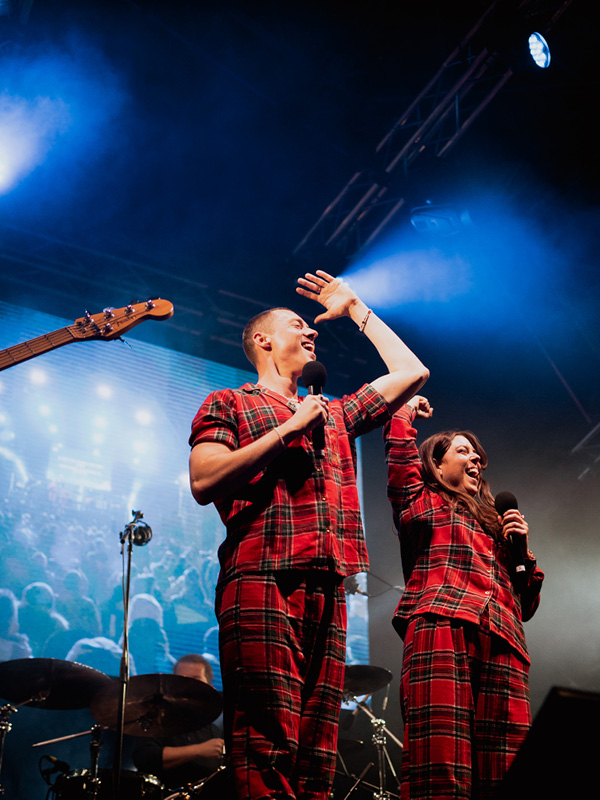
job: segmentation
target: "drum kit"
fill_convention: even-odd
[[[121,685],[98,670],[79,663],[45,658],[16,660],[0,663],[0,697],[8,701],[0,710],[0,780],[5,736],[11,729],[10,716],[21,707],[64,710],[89,708],[96,723],[90,729],[33,744],[36,749],[79,737],[90,736],[90,768],[71,771],[68,765],[51,756],[44,757],[61,772],[51,784],[49,776],[56,769],[41,771],[49,787],[48,794],[59,800],[114,800],[116,792],[119,800],[213,800],[227,800],[227,770],[222,766],[209,777],[170,792],[153,776],[121,769],[116,777],[115,770],[98,768],[103,731],[116,730],[119,724]],[[168,674],[151,674],[130,677],[123,717],[123,731],[130,736],[161,738],[198,729],[214,721],[222,711],[221,695],[212,687],[194,679]],[[352,785],[343,798],[335,787],[333,797],[348,800],[357,790],[368,791],[375,800],[393,800],[400,797],[386,789],[386,780],[390,773],[397,780],[396,772],[386,746],[388,737],[401,748],[402,744],[372,712],[367,700],[373,693],[389,685],[392,675],[388,670],[367,665],[348,665],[345,672],[344,700],[355,705],[354,715],[360,710],[370,719],[378,776],[377,785],[367,782],[368,773],[375,764],[373,760],[357,775],[352,765],[353,759],[363,748],[363,743],[346,739],[339,739],[336,772]],[[0,798],[3,791],[0,781]]]
[[[90,736],[90,768],[60,774],[48,790],[59,800],[114,800],[114,785],[118,786],[118,800],[162,800],[165,788],[155,777],[131,771],[119,771],[118,781],[112,770],[100,769],[98,764],[104,730],[117,730],[119,713],[121,684],[96,669],[74,662],[43,658],[11,660],[0,664],[0,697],[8,701],[0,710],[0,778],[5,735],[11,730],[10,715],[22,707],[64,710],[89,708],[96,723],[88,730],[35,743],[33,747],[44,747],[79,737]],[[199,729],[215,720],[222,711],[221,695],[208,684],[186,677],[167,674],[149,674],[130,677],[124,713],[124,733],[138,737],[163,737]],[[46,757],[50,762],[60,766],[63,762],[53,757]],[[0,783],[0,798],[3,791]]]

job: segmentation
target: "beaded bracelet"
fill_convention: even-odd
[[[365,328],[369,318],[372,312],[372,309],[368,309],[364,318],[361,323],[359,327],[359,331],[360,333],[364,333]]]

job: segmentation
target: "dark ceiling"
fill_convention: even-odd
[[[135,335],[180,350],[246,368],[239,342],[242,322],[267,305],[294,305],[309,318],[315,309],[294,294],[296,276],[308,268],[344,269],[352,260],[353,252],[293,255],[295,247],[355,172],[372,165],[375,146],[488,6],[487,2],[295,2],[218,0],[155,2],[39,0],[31,4],[13,2],[11,15],[0,17],[3,68],[8,96],[22,98],[28,109],[49,109],[58,119],[37,122],[45,136],[42,151],[29,171],[0,198],[0,245],[2,299],[70,318],[149,296],[167,297],[177,308],[172,321],[136,329]],[[433,323],[415,314],[405,327],[401,308],[388,319],[432,367],[431,393],[479,409],[492,405],[510,414],[526,398],[545,412],[549,430],[560,414],[573,422],[561,445],[575,444],[600,418],[598,301],[600,294],[596,265],[599,185],[596,118],[598,37],[587,2],[530,3],[530,7],[566,7],[551,29],[553,64],[546,73],[517,72],[444,159],[424,159],[407,186],[407,206],[462,199],[476,207],[484,186],[486,198],[498,194],[523,225],[539,232],[546,254],[561,251],[561,268],[534,276],[537,287],[522,305],[506,308],[488,329],[462,305],[448,305]],[[332,392],[346,391],[378,370],[364,343],[344,321],[324,326],[321,351],[330,371]],[[499,270],[485,289],[496,301],[521,289],[514,272]],[[408,216],[400,214],[394,224],[409,231]],[[499,2],[502,11],[511,11],[515,3]],[[527,264],[517,265],[519,277],[528,270]]]

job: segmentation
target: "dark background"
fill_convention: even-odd
[[[531,526],[531,544],[547,574],[540,611],[526,627],[532,658],[532,698],[535,713],[553,684],[600,691],[598,480],[595,426],[600,421],[597,138],[598,36],[589,2],[572,0],[549,34],[554,61],[547,72],[517,71],[445,159],[424,159],[407,184],[407,204],[389,231],[388,248],[419,253],[409,303],[391,293],[379,306],[369,295],[368,253],[293,251],[355,171],[371,166],[376,145],[489,4],[481,2],[318,2],[45,2],[39,1],[0,17],[5,95],[23,100],[41,138],[36,156],[0,200],[0,258],[2,299],[68,318],[150,296],[168,297],[177,309],[172,321],[136,328],[132,336],[245,369],[239,338],[244,321],[264,307],[286,304],[311,319],[316,308],[295,294],[296,276],[323,265],[337,274],[367,268],[366,298],[431,368],[426,393],[435,408],[434,421],[420,425],[424,433],[449,426],[475,429],[489,453],[492,491],[513,490]],[[400,559],[385,495],[385,474],[379,437],[374,433],[364,443],[365,514],[373,574],[369,582],[373,664],[389,668],[395,676],[386,717],[397,736],[402,732],[395,694],[402,648],[389,623],[401,581]],[[383,368],[347,319],[320,326],[319,353],[329,370],[328,391],[339,395],[378,375]],[[421,237],[409,224],[408,209],[428,202],[463,204],[474,224],[445,242]],[[428,253],[443,254],[443,278],[456,291],[432,296],[418,289],[428,284]],[[466,265],[467,283],[447,272],[451,263]],[[586,448],[571,451],[590,433]]]

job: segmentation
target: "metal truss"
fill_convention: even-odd
[[[98,313],[108,306],[118,307],[159,296],[172,302],[175,308],[175,316],[160,323],[161,343],[187,353],[249,369],[240,343],[244,326],[252,316],[270,307],[271,303],[198,281],[198,263],[179,260],[176,264],[159,263],[145,257],[120,255],[62,240],[47,234],[7,223],[0,223],[0,297],[4,300],[66,319],[82,316],[87,311]],[[338,368],[332,367],[329,376],[333,391],[339,391],[355,371],[364,372],[366,351],[363,339],[353,326],[343,334],[335,327],[323,322],[320,351],[326,359],[328,352],[344,353]],[[144,338],[151,336],[144,325]],[[133,331],[134,339],[142,328]]]
[[[177,307],[177,317],[161,324],[169,327],[192,333],[202,325],[201,318],[227,316],[227,303],[224,298],[220,304],[217,296],[210,291],[208,286],[185,274],[197,273],[197,265],[178,263],[176,267],[134,256],[128,257],[61,240],[50,235],[6,223],[0,223],[0,252],[1,282],[4,286],[3,296],[31,298],[38,309],[61,316],[82,313],[81,304],[83,297],[88,309],[97,312],[110,303],[117,306],[161,295],[166,286],[172,296],[168,297]]]
[[[295,256],[334,247],[346,257],[353,256],[372,243],[406,203],[405,193],[410,171],[417,160],[425,156],[441,159],[449,153],[515,73],[506,56],[506,26],[503,32],[496,27],[499,20],[505,26],[517,21],[534,23],[539,32],[546,34],[573,1],[563,0],[558,3],[522,0],[518,4],[507,0],[494,0],[443,63],[438,71],[378,144],[374,153],[375,166],[356,172],[293,251]]]
[[[578,480],[582,480],[598,468],[600,461],[600,423],[598,423],[572,448],[571,455],[582,454],[589,464],[583,469],[578,476]]]

